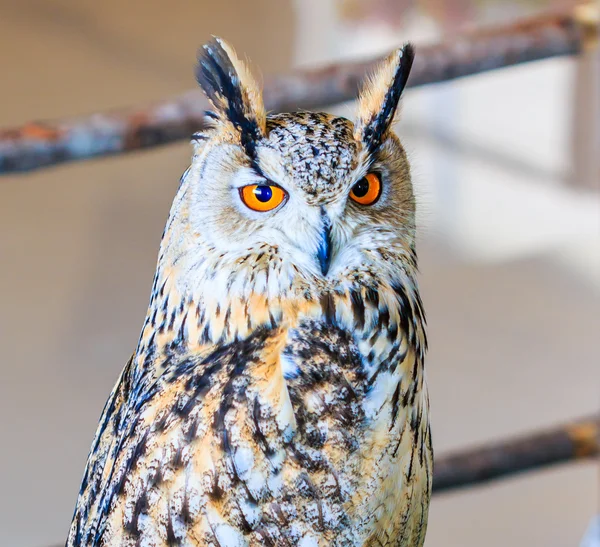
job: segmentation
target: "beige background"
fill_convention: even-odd
[[[573,168],[570,144],[577,126],[571,116],[575,62],[557,60],[408,93],[399,130],[411,155],[422,213],[421,260],[423,297],[429,312],[431,348],[428,365],[436,452],[555,424],[598,409],[600,385],[598,246],[600,225],[596,190],[576,191],[563,183]],[[135,345],[147,303],[159,239],[179,177],[188,164],[189,149],[186,143],[128,156],[72,165],[0,179],[0,544],[18,547],[44,547],[65,539],[87,453],[101,408],[119,372]],[[333,2],[244,1],[196,2],[178,0],[79,2],[72,0],[0,0],[0,126],[146,102],[193,87],[192,69],[197,47],[212,34],[225,35],[266,74],[299,63],[382,50],[408,37],[431,40],[440,30],[426,13],[408,12],[405,33],[373,21],[359,27],[341,20]],[[427,547],[542,545],[553,547],[577,545],[598,505],[598,466],[590,463],[559,467],[436,498],[432,505]]]

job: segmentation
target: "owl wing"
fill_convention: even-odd
[[[88,460],[69,535],[67,545],[137,545],[143,538],[150,545],[173,545],[180,542],[203,545],[245,545],[249,533],[262,545],[262,535],[268,541],[270,521],[264,519],[264,504],[279,498],[288,476],[282,472],[287,447],[295,432],[294,416],[282,372],[279,356],[286,335],[284,331],[264,329],[244,340],[219,347],[205,356],[185,357],[173,354],[152,365],[159,375],[140,372],[131,360],[122,373],[104,409]]]
[[[107,493],[102,489],[115,466],[123,431],[127,426],[127,412],[130,390],[133,365],[133,358],[130,358],[105,404],[93,442],[88,457],[67,541],[67,546],[75,546],[92,544],[96,529],[94,525]]]

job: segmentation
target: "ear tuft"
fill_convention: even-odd
[[[214,38],[205,45],[199,53],[196,74],[197,80],[215,109],[217,120],[222,122],[231,124],[240,135],[241,143],[251,158],[254,154],[254,147],[257,141],[266,135],[266,114],[260,89],[244,63],[239,59],[231,46],[219,38]]]
[[[383,142],[386,133],[392,124],[400,98],[407,82],[414,59],[415,52],[412,44],[406,44],[405,46],[396,50],[389,55],[366,81],[360,94],[357,119],[355,123],[355,138],[364,142],[371,153]]]

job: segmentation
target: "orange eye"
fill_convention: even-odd
[[[372,205],[379,199],[381,192],[381,188],[382,188],[380,179],[378,175],[374,173],[370,173],[354,184],[350,192],[350,198],[354,201],[362,205]]]
[[[277,185],[249,185],[245,186],[240,189],[240,195],[242,200],[246,206],[255,211],[264,212],[272,210],[279,206],[287,197],[287,193]]]

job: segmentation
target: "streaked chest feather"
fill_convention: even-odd
[[[113,397],[122,401],[109,403],[90,459],[71,536],[71,545],[164,545],[192,543],[212,545],[315,545],[402,545],[400,535],[418,542],[423,535],[431,481],[431,457],[427,397],[422,368],[423,338],[419,304],[402,295],[407,318],[381,292],[350,293],[319,299],[293,328],[262,326],[244,340],[233,340],[218,347],[198,344],[199,351],[190,352],[183,340],[149,354],[150,346],[126,369]],[[185,333],[190,310],[183,309],[164,330]],[[352,331],[342,325],[351,320]]]

